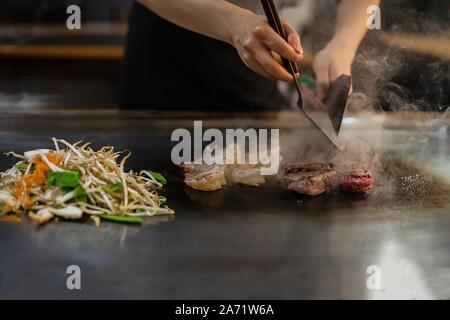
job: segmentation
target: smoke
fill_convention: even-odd
[[[449,24],[448,17],[448,2],[442,1],[438,3],[441,9],[438,9],[437,1],[422,1],[419,5],[418,1],[382,1],[381,11],[383,24],[382,31],[370,30],[363,42],[353,64],[353,78],[354,94],[349,100],[348,110],[354,112],[368,111],[387,112],[403,111],[448,112],[450,108],[450,61],[429,55],[416,53],[395,47],[381,40],[379,35],[397,33],[448,37]],[[302,42],[306,50],[317,53],[331,40],[336,19],[336,1],[328,0],[317,0],[313,23],[302,31]],[[313,74],[313,70],[304,70],[308,73]]]
[[[363,51],[356,57],[353,76],[356,95],[349,99],[349,111],[356,112],[369,110],[398,112],[399,111],[448,112],[450,108],[450,62],[433,57],[429,57],[388,47],[379,48],[375,47]]]
[[[355,111],[372,109],[378,111],[409,111],[438,112],[447,113],[450,109],[450,61],[432,55],[432,50],[427,54],[417,53],[393,46],[392,44],[381,40],[381,31],[369,31],[356,57],[353,67],[353,80],[355,92],[359,93],[359,96],[352,97],[349,106],[351,111]],[[414,8],[407,9],[405,4],[397,6],[385,2],[385,6],[382,10],[384,24],[382,32],[386,34],[399,34],[439,37],[449,37],[449,23],[448,18],[441,18],[426,11],[419,11]],[[417,42],[421,41],[421,37],[417,37]],[[422,10],[431,10],[431,7]],[[361,100],[361,95],[366,96]]]

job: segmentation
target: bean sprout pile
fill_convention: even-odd
[[[61,218],[73,220],[80,219],[85,215],[89,215],[98,227],[100,219],[128,223],[143,223],[143,217],[159,215],[174,214],[172,210],[165,205],[166,199],[157,193],[167,181],[160,173],[144,170],[137,173],[132,171],[126,172],[124,168],[126,160],[130,157],[131,153],[118,152],[112,147],[104,147],[96,151],[91,148],[89,143],[78,142],[71,144],[64,140],[53,138],[54,150],[44,149],[29,151],[21,155],[11,152],[5,154],[21,159],[15,166],[0,174],[0,216],[19,215],[23,212],[27,212],[29,217],[40,224]]]

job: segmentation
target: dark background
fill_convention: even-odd
[[[22,109],[117,108],[122,59],[122,52],[126,40],[127,22],[133,0],[2,0],[0,14],[0,108],[17,110]],[[450,70],[449,61],[437,58],[386,47],[377,41],[378,32],[370,32],[360,49],[366,61],[356,61],[354,68],[354,85],[356,90],[370,96],[371,107],[383,110],[397,110],[399,105],[416,110],[428,111],[432,110],[447,111],[450,105]],[[446,0],[386,0],[382,2],[382,32],[398,32],[431,35],[448,35],[450,28],[450,2]],[[321,49],[332,34],[335,12],[328,6],[335,0],[317,0],[314,23],[301,33],[305,48],[312,53]],[[69,31],[65,26],[67,5],[78,4],[82,10],[82,30]],[[384,58],[389,66],[401,66],[394,71],[386,72],[368,61],[381,62]],[[57,56],[39,52],[45,49],[61,49]],[[82,53],[91,49],[100,49],[100,54],[86,56]]]
[[[8,0],[2,0],[2,9],[0,13],[0,20],[4,23],[30,22],[39,23],[60,22],[65,20],[66,8],[70,5],[79,5],[82,9],[83,15],[83,19],[87,21],[101,21],[114,22],[125,21],[127,17],[129,7],[133,0],[102,0],[100,1],[92,0]]]
[[[26,109],[37,108],[110,108],[116,107],[121,67],[121,51],[124,45],[129,14],[132,0],[20,0],[3,0],[1,4],[0,17],[0,108]],[[66,29],[67,7],[76,3],[81,9],[82,29],[70,31]],[[70,53],[71,57],[44,55],[36,55],[36,46],[53,49],[57,47],[62,48],[65,53]],[[83,50],[94,49],[99,46],[103,53],[94,57],[82,56]],[[15,52],[25,47],[32,55],[25,57]],[[3,53],[8,50],[8,54]]]

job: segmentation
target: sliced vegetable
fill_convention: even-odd
[[[20,171],[25,172],[27,170],[28,166],[28,164],[24,162],[18,162],[15,166],[15,168],[19,170]]]
[[[103,187],[102,189],[106,192],[110,194],[112,194],[118,191],[123,190],[123,186],[124,187],[122,183],[118,183],[114,184],[109,184]]]
[[[92,215],[90,217],[94,222],[96,227],[99,227],[101,223],[100,218],[98,216]]]
[[[167,181],[161,173],[149,171],[125,171],[125,163],[130,155],[119,151],[115,151],[113,147],[104,147],[98,150],[92,149],[89,143],[84,143],[80,141],[71,144],[64,140],[53,138],[54,150],[46,149],[33,150],[21,155],[9,151],[8,156],[13,156],[19,159],[14,167],[0,173],[0,216],[10,213],[17,213],[26,212],[34,220],[40,223],[56,220],[60,217],[68,219],[78,219],[90,214],[97,226],[101,219],[117,222],[139,224],[144,222],[143,217],[159,214],[174,214],[165,205],[166,199],[158,194],[158,189]]]
[[[24,158],[29,162],[33,162],[34,158],[42,154],[46,154],[50,152],[50,150],[48,149],[36,149],[38,150],[33,150],[25,152],[24,154]]]
[[[64,207],[59,209],[50,207],[48,209],[49,212],[57,216],[59,216],[68,219],[80,219],[82,216],[83,212],[80,208],[70,205],[71,206]]]
[[[144,219],[139,217],[132,217],[116,215],[100,215],[101,219],[109,221],[122,223],[135,224],[142,224],[144,221]]]
[[[29,213],[29,217],[33,220],[39,223],[39,224],[43,224],[51,220],[54,216],[47,208],[45,208],[40,210],[35,214],[31,212]]]
[[[78,202],[87,203],[88,199],[86,190],[80,185],[73,191],[74,193],[74,199]]]
[[[166,178],[160,173],[151,171],[147,171],[154,179],[163,184],[166,184],[167,182]]]
[[[56,202],[60,204],[65,203],[71,200],[73,200],[76,202],[87,203],[88,198],[87,197],[87,193],[83,186],[79,185],[77,188],[67,187],[62,188],[64,195],[60,196],[56,198]]]
[[[54,159],[55,158],[54,154],[48,154],[48,156],[44,155],[46,154],[41,154],[40,156],[42,161],[47,165],[52,172],[64,172],[64,170],[57,165],[52,159],[52,158]]]
[[[47,187],[56,186],[63,188],[66,187],[76,187],[79,185],[80,179],[79,173],[75,171],[64,171],[60,172],[49,172],[47,175],[47,181],[46,183]]]
[[[14,197],[10,194],[8,192],[4,192],[0,191],[0,210],[2,206],[6,204],[12,205],[14,202]]]

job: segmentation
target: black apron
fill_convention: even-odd
[[[120,107],[127,109],[172,109],[220,111],[231,110],[253,111],[264,110],[275,110],[288,106],[278,90],[276,82],[267,79],[255,73],[244,65],[235,49],[227,44],[181,28],[161,18],[151,11],[138,3],[134,3],[130,19],[120,97]]]

